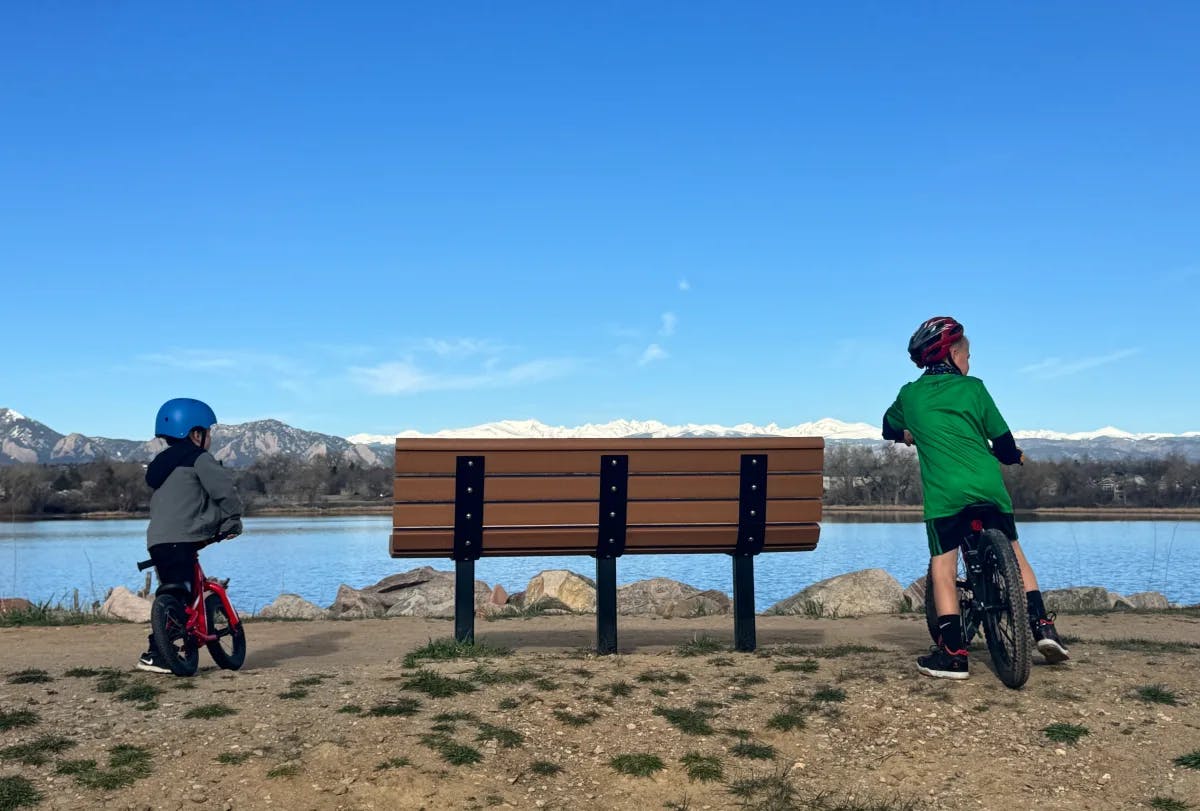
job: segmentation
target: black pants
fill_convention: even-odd
[[[193,579],[200,544],[188,542],[159,544],[149,547],[150,556],[154,564],[159,585],[166,583],[184,583],[190,587]],[[154,651],[153,633],[148,636],[150,650]]]

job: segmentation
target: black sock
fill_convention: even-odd
[[[941,646],[952,652],[956,652],[964,649],[962,623],[960,614],[938,616],[938,623]]]
[[[1042,597],[1040,590],[1036,590],[1026,592],[1028,612],[1028,617],[1031,623],[1043,619],[1046,615]]]

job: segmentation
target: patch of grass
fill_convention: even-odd
[[[64,673],[64,677],[77,678],[89,678],[102,675],[104,671],[96,669],[79,667],[81,668],[73,668],[68,670]]]
[[[498,704],[498,708],[502,710],[509,710],[518,708],[521,702],[517,699],[512,697],[504,697]]]
[[[589,670],[583,667],[577,667],[569,670],[568,672],[573,675],[585,680],[593,678],[594,674]]]
[[[5,731],[22,727],[33,726],[39,721],[39,716],[34,712],[27,710],[4,711],[0,710],[0,731]]]
[[[308,696],[308,691],[303,689],[292,689],[278,694],[278,698],[285,700],[297,700],[305,698]]]
[[[477,725],[478,732],[476,742],[484,742],[490,740],[496,740],[501,748],[516,748],[523,744],[524,738],[520,733],[512,729],[481,722]]]
[[[0,750],[0,760],[14,760],[26,765],[36,766],[46,764],[50,755],[56,755],[76,745],[76,741],[57,735],[49,735],[37,739],[28,743],[10,746]]]
[[[808,659],[797,662],[779,662],[775,664],[774,669],[777,672],[791,672],[814,673],[819,669],[819,663],[813,659]]]
[[[118,671],[108,671],[101,674],[96,685],[96,690],[101,693],[107,693],[118,692],[124,688],[128,680],[128,675]]]
[[[452,765],[470,765],[480,762],[483,758],[482,754],[475,748],[455,742],[447,736],[438,734],[429,734],[421,737],[421,742],[438,753],[444,760]]]
[[[270,779],[274,779],[286,777],[293,777],[300,774],[301,769],[299,764],[290,763],[284,763],[274,767],[267,772],[266,777]]]
[[[117,695],[117,699],[121,701],[150,703],[155,701],[164,691],[162,688],[152,685],[144,683],[134,683]]]
[[[710,735],[714,731],[709,721],[709,716],[704,712],[692,709],[658,707],[653,710],[653,714],[664,718],[672,725],[685,734],[698,735]]]
[[[819,689],[813,695],[811,700],[816,703],[840,703],[846,701],[846,694],[844,690],[840,688],[827,686]]]
[[[522,667],[509,671],[498,671],[479,664],[465,678],[482,685],[507,684],[518,684],[532,682],[540,676],[538,672],[528,667]]]
[[[429,668],[422,668],[414,674],[403,681],[402,688],[424,693],[434,698],[443,698],[465,693],[472,693],[478,689],[476,685],[466,680],[442,675]]]
[[[17,775],[0,777],[0,809],[7,811],[23,807],[33,807],[42,801],[43,795],[35,789],[33,785],[27,778]]]
[[[1056,723],[1048,726],[1043,729],[1044,734],[1052,741],[1057,742],[1074,744],[1084,736],[1090,734],[1088,729],[1083,726],[1064,723]]]
[[[118,745],[109,750],[109,769],[99,769],[94,760],[68,761],[58,764],[57,773],[74,776],[77,783],[86,787],[104,790],[113,790],[131,785],[137,780],[147,777],[152,773],[151,756],[147,750],[141,747],[126,745]]]
[[[649,776],[665,768],[663,761],[656,755],[644,753],[629,753],[616,756],[610,759],[610,766],[615,770],[620,773],[632,776],[643,777]]]
[[[330,677],[319,674],[291,681],[289,686],[297,688],[316,686],[321,684]]]
[[[247,761],[252,756],[247,752],[225,752],[217,756],[216,762],[226,765],[239,765]]]
[[[480,719],[475,713],[463,711],[440,713],[432,717],[432,721],[446,723],[446,722],[453,723],[463,721],[468,721],[474,723],[479,723]]]
[[[754,695],[744,691],[733,692],[729,697],[731,700],[745,702],[750,701],[754,699]]]
[[[420,702],[415,699],[407,698],[402,698],[394,701],[376,705],[365,714],[371,717],[406,717],[414,715],[419,708]]]
[[[576,728],[588,725],[600,717],[598,713],[594,711],[589,711],[582,714],[574,714],[565,710],[558,709],[553,711],[554,717],[564,724]]]
[[[657,697],[664,698],[669,696],[670,692],[668,689],[661,687],[654,687],[650,689],[651,694]]]
[[[375,771],[381,771],[390,769],[406,767],[412,765],[410,760],[406,757],[398,757],[386,760],[376,765]]]
[[[1187,811],[1192,808],[1191,804],[1171,798],[1163,796],[1155,796],[1149,802],[1150,807],[1159,811]]]
[[[38,669],[26,669],[7,674],[7,682],[10,684],[33,684],[48,683],[54,680],[46,671]]]
[[[652,669],[643,672],[636,677],[637,681],[643,683],[661,684],[664,683],[687,684],[691,682],[691,677],[687,674],[680,671],[664,671]]]
[[[563,772],[563,767],[553,762],[542,760],[534,760],[530,766],[530,771],[540,776],[553,776]]]
[[[1141,638],[1127,638],[1123,639],[1103,640],[1098,639],[1077,641],[1099,645],[1119,650],[1143,653],[1191,653],[1200,650],[1200,643],[1152,640]]]
[[[406,669],[416,667],[420,661],[448,661],[469,658],[492,658],[506,656],[512,653],[509,649],[480,642],[464,643],[448,637],[436,640],[430,640],[428,644],[409,652],[404,658],[403,665]]]
[[[559,683],[548,677],[540,677],[532,680],[532,685],[537,689],[544,692],[548,692],[558,690],[560,686]]]
[[[1138,698],[1145,702],[1172,705],[1178,705],[1177,697],[1174,692],[1169,689],[1164,685],[1159,684],[1157,685],[1147,685],[1136,688],[1135,693]]]
[[[238,711],[223,704],[209,704],[194,707],[186,712],[184,716],[185,719],[213,719],[235,715]]]
[[[728,646],[721,642],[705,635],[699,635],[693,637],[690,641],[677,645],[675,649],[676,656],[691,657],[707,655],[727,650]]]
[[[755,809],[786,811],[803,808],[799,803],[796,788],[785,770],[779,770],[772,774],[747,777],[730,782],[727,786],[729,792],[743,801],[743,807]]]
[[[1177,757],[1173,761],[1176,765],[1185,768],[1196,770],[1200,770],[1200,748],[1188,754]]]
[[[336,712],[343,714],[351,714],[355,715],[363,713],[363,709],[360,705],[348,704],[339,708]]]
[[[701,699],[693,703],[695,707],[700,710],[712,710],[717,709],[725,705],[717,701],[705,699]]]
[[[605,688],[612,697],[627,697],[631,695],[633,691],[633,686],[622,680],[608,684]]]
[[[776,713],[767,721],[766,726],[769,729],[787,732],[799,729],[804,729],[806,725],[805,717],[799,712],[792,708]]]
[[[714,756],[706,756],[696,752],[690,752],[680,759],[680,763],[684,766],[690,781],[711,782],[723,780],[724,775],[723,767],[720,760]]]
[[[757,674],[743,674],[730,679],[730,683],[742,688],[743,689],[764,684],[768,681],[765,677]]]
[[[761,744],[748,741],[741,741],[730,748],[730,753],[736,756],[749,759],[762,760],[769,760],[774,759],[776,755],[776,751],[774,747],[766,744]]]
[[[709,664],[715,667],[731,667],[736,666],[736,662],[732,657],[724,656],[716,656],[708,659],[708,664]]]
[[[882,652],[881,648],[856,644],[843,644],[834,646],[808,647],[800,645],[786,644],[765,650],[761,654],[769,657],[774,655],[823,659],[830,659],[862,654]]]

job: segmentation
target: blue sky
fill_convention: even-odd
[[[875,422],[914,369],[904,352],[908,335],[928,315],[953,314],[968,326],[974,364],[1014,429],[1184,431],[1200,429],[1195,319],[1200,296],[1200,48],[1200,5],[1192,3],[587,3],[50,3],[4,4],[0,21],[0,262],[5,360],[0,371],[0,402],[63,432],[146,437],[157,405],[172,395],[207,399],[226,423],[269,417],[327,433],[426,431],[522,417],[569,425],[623,418],[790,425],[826,416]]]

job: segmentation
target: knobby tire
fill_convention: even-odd
[[[151,616],[152,637],[159,654],[176,676],[193,676],[198,668],[198,650],[194,639],[187,629],[187,613],[183,602],[173,594],[157,595],[152,605]]]
[[[983,607],[983,626],[988,648],[998,676],[1006,686],[1017,690],[1024,685],[1030,675],[1033,642],[1028,620],[1025,592],[1018,564],[1009,539],[1001,531],[989,529],[981,537],[980,551],[983,567],[981,574],[983,594],[976,595]]]
[[[239,622],[235,628],[231,626],[230,620],[220,596],[209,591],[204,600],[209,633],[219,635],[217,640],[207,643],[208,651],[217,665],[224,669],[237,670],[243,665],[246,653],[246,641],[243,623]]]

